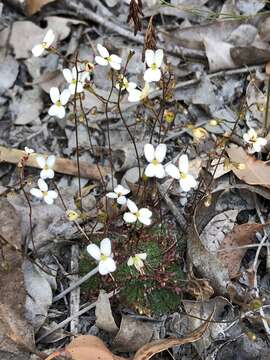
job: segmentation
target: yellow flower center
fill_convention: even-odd
[[[160,163],[155,159],[152,161],[152,164],[156,166],[157,165]]]
[[[42,44],[41,44],[44,49],[48,47],[47,42],[42,42]]]
[[[140,216],[140,212],[138,210],[134,215],[138,218]]]
[[[109,63],[113,60],[112,59],[110,55],[109,57],[105,58]]]
[[[48,196],[48,191],[44,191],[43,194],[44,198],[46,196]]]
[[[71,84],[76,85],[76,79],[72,79]]]
[[[187,174],[180,171],[179,171],[181,179],[183,179],[187,178]]]
[[[156,63],[154,63],[151,65],[151,69],[154,70],[158,69],[158,65],[157,67]]]
[[[104,261],[108,259],[108,256],[107,256],[103,254],[101,254],[100,259],[102,261]]]
[[[55,104],[56,106],[61,107],[62,105],[60,100],[58,100]]]

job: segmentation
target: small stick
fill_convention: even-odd
[[[71,286],[77,282],[79,278],[78,271],[79,273],[79,244],[75,244],[71,246],[71,262],[70,270],[74,275],[70,276],[70,282]],[[80,287],[78,286],[72,290],[70,294],[70,316],[72,316],[77,313],[78,313],[80,306]],[[79,326],[79,317],[75,317],[71,320],[70,325],[70,332],[74,334],[78,334]]]
[[[97,303],[98,302],[94,302],[81,310],[79,312],[75,313],[71,316],[67,318],[63,321],[55,326],[54,328],[49,330],[49,331],[42,335],[37,339],[36,343],[40,342],[41,340],[45,338],[49,335],[58,330],[62,328],[72,320],[75,318],[73,317],[78,317],[89,311],[95,307]],[[119,290],[113,290],[115,291],[111,291],[108,295],[108,298],[110,298],[119,292]]]
[[[80,162],[80,173],[81,177],[86,178],[97,180],[101,180],[100,177],[100,173],[105,177],[109,172],[109,168],[99,166],[101,172],[99,173],[96,165],[85,163],[87,162]],[[69,175],[78,176],[77,162],[73,160],[58,157],[55,162],[54,169],[56,172]],[[22,157],[25,156],[25,152],[23,150],[8,148],[0,146],[0,163],[3,162],[14,164],[18,164]],[[37,164],[36,157],[38,155],[44,155],[42,154],[31,154],[28,159],[25,165],[30,167],[39,168],[39,165]]]
[[[61,299],[70,292],[74,289],[78,287],[83,283],[89,279],[91,277],[95,275],[98,271],[98,267],[96,267],[85,275],[62,292],[53,298],[53,303]]]

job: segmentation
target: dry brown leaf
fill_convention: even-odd
[[[30,16],[34,14],[40,10],[41,8],[49,3],[56,1],[54,0],[26,0],[26,12],[27,16]]]
[[[260,185],[265,187],[270,188],[270,167],[264,161],[258,160],[253,156],[248,155],[243,148],[239,147],[231,147],[227,149],[227,153],[229,157],[232,162],[237,163],[245,164],[245,169],[242,170],[238,169],[233,165],[232,170],[237,177],[242,180],[248,184],[253,185]]]
[[[6,290],[1,292],[0,299],[0,337],[1,339],[0,350],[12,353],[16,353],[22,350],[27,351],[34,348],[34,339],[33,330],[24,317],[26,296],[23,273],[21,268],[22,264],[22,257],[19,251],[21,247],[21,236],[20,219],[14,207],[3,197],[0,201],[0,241],[1,251],[3,255],[1,259],[2,268],[0,270],[0,289]]]
[[[245,254],[247,250],[246,248],[236,249],[235,248],[242,246],[251,244],[255,242],[255,234],[269,224],[241,224],[234,227],[231,233],[226,236],[221,243],[219,250],[223,250],[227,249],[229,251],[223,251],[219,253],[218,257],[223,266],[227,269],[229,274],[230,278],[234,278],[238,274],[240,266],[242,259]]]
[[[151,342],[145,345],[140,349],[136,353],[133,360],[148,360],[156,354],[168,349],[172,347],[186,344],[195,342],[201,338],[207,329],[209,325],[209,320],[213,317],[213,312],[202,325],[193,331],[189,334],[182,338],[176,338],[159,340]]]

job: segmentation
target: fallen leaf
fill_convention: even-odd
[[[243,148],[239,147],[231,147],[227,149],[227,153],[229,157],[232,162],[237,163],[245,164],[245,169],[241,170],[236,168],[234,165],[232,168],[232,170],[237,177],[248,184],[253,185],[260,185],[265,187],[270,188],[270,167],[264,161],[258,160],[253,156],[248,155]]]
[[[14,83],[17,78],[19,67],[18,63],[13,57],[9,56],[7,56],[0,64],[0,76],[1,80],[0,85],[0,95],[13,86]]]
[[[203,324],[195,330],[189,334],[182,338],[176,338],[160,340],[154,341],[147,344],[137,351],[133,359],[134,360],[147,360],[151,358],[156,354],[168,349],[172,347],[186,344],[195,342],[203,336],[209,325],[209,320],[211,320],[213,313],[203,322]]]
[[[41,8],[49,3],[56,1],[54,0],[26,0],[26,12],[27,16],[30,16],[34,14],[40,10]]]
[[[21,246],[21,234],[20,219],[14,207],[6,199],[2,198],[0,200],[0,238],[1,252],[4,257],[1,261],[2,267],[0,270],[0,288],[2,289],[0,297],[0,335],[1,341],[0,346],[0,350],[12,353],[17,353],[21,351],[30,351],[34,349],[34,336],[32,327],[25,319],[24,313],[25,309],[24,307],[26,298],[26,293],[24,285],[24,279],[22,269],[22,257],[20,252]]]
[[[234,47],[230,44],[222,41],[218,41],[215,39],[209,38],[205,38],[204,40],[204,44],[206,53],[208,60],[210,71],[212,72],[224,69],[231,69],[236,67],[236,66],[231,56],[231,49]]]
[[[10,107],[11,111],[14,113],[15,117],[14,125],[25,125],[33,123],[40,123],[39,115],[43,108],[43,103],[41,99],[41,93],[40,88],[36,87],[32,89],[24,91],[21,98],[15,100]]]
[[[227,235],[222,242],[220,246],[219,251],[218,257],[223,266],[227,269],[229,274],[230,278],[234,278],[239,272],[240,265],[243,258],[247,250],[246,248],[238,249],[234,249],[241,246],[252,244],[256,241],[256,233],[269,224],[240,224],[242,225],[237,225],[233,228],[232,232]],[[227,250],[225,251],[219,252],[222,250]]]
[[[97,300],[95,312],[96,318],[96,326],[110,333],[115,333],[119,330],[116,324],[112,314],[109,298],[107,293],[103,290],[101,290],[99,294],[99,296]]]

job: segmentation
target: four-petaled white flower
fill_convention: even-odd
[[[128,267],[129,266],[133,266],[141,273],[142,273],[142,269],[144,266],[144,262],[142,261],[146,260],[147,256],[147,254],[145,253],[138,253],[140,254],[135,254],[135,256],[130,256],[127,262]]]
[[[50,96],[53,103],[54,104],[50,107],[48,112],[50,116],[56,116],[62,119],[65,115],[65,107],[64,107],[67,103],[69,99],[70,95],[70,91],[66,88],[60,95],[59,89],[56,87],[52,87],[50,90]]]
[[[67,68],[63,69],[63,74],[66,80],[69,84],[69,90],[72,95],[74,95],[76,89],[76,93],[80,93],[84,91],[83,90],[86,80],[89,80],[89,73],[85,71],[78,69],[78,72],[75,66],[71,70]]]
[[[113,272],[116,270],[116,266],[111,249],[111,242],[109,238],[106,238],[101,241],[99,248],[96,244],[91,244],[87,246],[87,250],[90,255],[96,260],[99,262],[98,268],[101,275],[105,275],[109,273]]]
[[[116,88],[122,90],[120,91],[127,90],[125,91],[130,92],[135,89],[136,89],[137,86],[136,83],[132,82],[129,82],[128,79],[121,74],[119,81],[116,84]]]
[[[38,57],[38,56],[42,55],[42,53],[50,47],[54,41],[55,37],[55,36],[52,30],[50,29],[49,29],[44,38],[42,42],[42,43],[36,45],[32,48],[32,52],[34,56]]]
[[[114,189],[114,192],[110,192],[106,194],[107,197],[112,199],[116,199],[117,203],[121,205],[125,204],[127,201],[126,196],[130,191],[130,190],[125,188],[121,185],[117,185]]]
[[[144,80],[147,82],[155,82],[160,80],[161,76],[161,72],[160,68],[162,64],[163,60],[163,50],[159,49],[155,51],[148,49],[147,49],[145,53],[145,58],[147,66],[148,64],[148,69],[145,71],[144,76]]]
[[[167,174],[175,179],[179,180],[180,185],[181,189],[185,192],[187,192],[192,188],[196,187],[197,183],[193,176],[190,174],[188,174],[189,168],[189,163],[188,158],[186,154],[182,155],[181,155],[179,159],[178,168],[173,164],[168,164],[165,169],[166,169]]]
[[[129,94],[128,101],[133,102],[138,102],[144,99],[149,96],[150,90],[150,86],[148,82],[146,82],[143,89],[142,90],[136,89],[131,89],[129,92]]]
[[[24,149],[25,152],[28,156],[34,153],[34,150],[30,148],[27,147],[27,145]]]
[[[54,176],[54,172],[53,168],[55,163],[56,157],[53,155],[49,155],[46,159],[44,156],[38,155],[36,158],[36,160],[39,166],[42,170],[40,173],[40,177],[43,179],[50,178],[48,179],[52,179]]]
[[[124,221],[128,223],[134,223],[137,221],[138,221],[145,225],[150,225],[151,223],[152,212],[149,209],[145,208],[138,209],[137,205],[131,200],[127,200],[127,206],[130,212],[126,212],[123,217]]]
[[[162,178],[165,176],[165,172],[164,167],[162,163],[166,155],[167,148],[166,144],[159,144],[155,150],[152,144],[146,144],[144,147],[144,151],[145,157],[149,163],[146,168],[145,171],[145,175],[148,177],[153,177]]]
[[[260,152],[262,147],[266,145],[267,143],[267,139],[260,137],[259,138],[256,132],[253,128],[250,128],[247,133],[246,132],[243,136],[244,141],[249,144],[249,150],[248,148],[249,153],[251,153]]]
[[[120,70],[121,66],[122,59],[118,56],[114,54],[112,54],[110,55],[108,51],[105,47],[100,44],[97,44],[97,49],[100,55],[96,56],[95,55],[95,59],[96,63],[102,66],[105,66],[110,65],[111,67],[112,68],[116,70]]]
[[[41,199],[42,197],[46,203],[50,205],[53,204],[54,200],[55,199],[56,199],[58,195],[56,191],[52,190],[48,190],[48,186],[46,182],[42,179],[40,178],[38,181],[38,187],[40,188],[34,188],[30,189],[30,193],[34,196]]]

